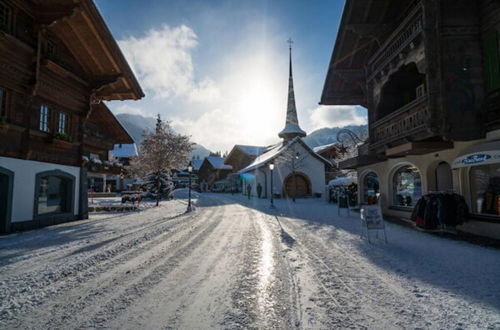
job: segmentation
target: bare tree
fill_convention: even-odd
[[[190,141],[188,136],[175,133],[168,122],[163,122],[158,114],[155,132],[152,133],[148,132],[143,133],[144,138],[139,149],[139,155],[133,158],[131,162],[130,171],[143,178],[152,175],[157,178],[156,182],[157,186],[155,191],[160,192],[164,180],[166,175],[170,175],[173,169],[181,168],[187,165],[189,161],[189,154],[192,150],[194,144]],[[158,206],[161,198],[161,194],[156,192],[156,205]]]
[[[292,198],[293,202],[297,201],[296,200],[297,188],[296,171],[297,171],[305,167],[305,162],[309,155],[309,154],[304,152],[300,153],[298,151],[295,143],[287,145],[285,148],[278,156],[275,160],[275,165],[280,165],[288,169],[292,174],[293,184],[294,186]]]

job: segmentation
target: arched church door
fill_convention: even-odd
[[[295,181],[294,179],[294,175],[289,175],[285,181],[285,194],[290,197],[301,197],[310,196],[311,192],[309,181],[304,175],[300,174],[295,174]]]

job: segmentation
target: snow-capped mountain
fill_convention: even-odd
[[[368,136],[368,129],[367,125],[351,125],[344,127],[340,127],[322,128],[314,131],[309,134],[303,140],[312,148],[319,146],[338,142],[336,136],[339,130],[346,128],[354,132],[361,140],[365,140]],[[342,134],[341,139],[345,139],[345,143],[349,145],[351,144],[351,139],[347,138]]]
[[[125,114],[117,114],[116,117],[129,133],[138,145],[142,142],[143,138],[142,133],[143,135],[144,130],[151,131],[155,130],[156,119],[152,117],[145,117],[140,115],[134,114]],[[212,152],[199,144],[195,144],[194,149],[191,153],[191,157],[198,157],[202,159],[207,156]]]

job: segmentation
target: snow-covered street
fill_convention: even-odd
[[[159,208],[151,207],[132,212],[92,214],[90,219],[8,236],[0,237],[0,328],[91,328],[96,327],[136,329],[276,328],[349,328],[390,329],[394,328],[449,329],[500,329],[500,250],[435,236],[391,223],[387,224],[388,244],[378,242],[371,244],[359,238],[360,229],[359,214],[354,212],[350,216],[338,217],[336,207],[318,199],[299,199],[296,204],[284,199],[275,200],[276,209],[269,208],[269,200],[248,200],[240,195],[202,194],[193,213],[185,214],[186,200],[163,201]]]

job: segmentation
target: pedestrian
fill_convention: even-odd
[[[259,183],[258,183],[256,188],[257,190],[257,194],[259,199],[261,198],[262,190],[262,185]]]
[[[248,184],[247,187],[247,194],[249,200],[251,195],[251,190],[252,188],[250,184]]]

